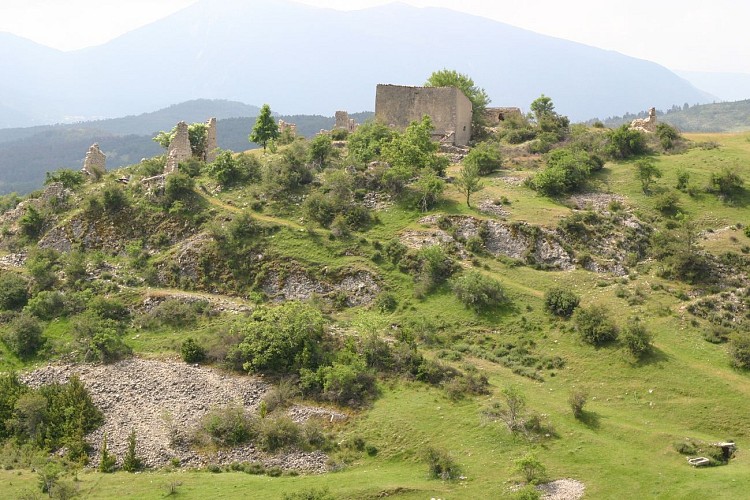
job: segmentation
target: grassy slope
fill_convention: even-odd
[[[376,458],[362,458],[341,472],[313,477],[256,477],[238,473],[158,472],[134,475],[81,473],[81,488],[89,498],[156,498],[164,495],[167,483],[180,480],[179,496],[189,498],[245,498],[256,495],[272,499],[308,487],[326,487],[341,498],[374,498],[385,492],[399,498],[503,498],[514,480],[513,461],[534,448],[552,478],[573,477],[586,483],[588,498],[742,498],[750,488],[750,460],[747,453],[750,422],[750,378],[729,368],[724,346],[706,343],[675,295],[686,285],[660,280],[646,264],[624,281],[583,271],[547,272],[524,267],[509,267],[496,259],[479,258],[505,284],[516,308],[496,315],[478,317],[464,308],[445,290],[420,301],[411,296],[411,279],[381,263],[379,271],[400,300],[400,311],[386,318],[349,309],[336,316],[356,326],[359,320],[396,321],[406,315],[439,317],[455,322],[457,331],[468,324],[493,338],[515,338],[520,315],[530,324],[542,325],[538,331],[530,331],[540,353],[564,356],[567,365],[539,382],[513,375],[509,369],[483,360],[467,358],[489,376],[494,394],[453,403],[439,390],[412,383],[384,383],[382,397],[347,426],[346,434],[361,436],[380,450]],[[565,322],[552,320],[542,310],[542,294],[553,283],[564,284],[580,293],[583,304],[602,303],[609,306],[620,325],[634,313],[646,319],[656,338],[654,355],[634,364],[616,347],[595,349],[578,341]],[[718,141],[722,147],[713,150],[693,149],[684,154],[654,158],[664,174],[658,185],[673,187],[678,167],[690,171],[692,183],[704,187],[711,172],[728,164],[750,180],[750,135],[700,135],[691,139]],[[500,424],[484,422],[481,411],[508,385],[518,385],[528,399],[529,409],[548,415],[558,436],[533,446],[510,435]],[[300,230],[296,218],[273,238],[275,251],[313,265],[374,265],[363,256],[343,256],[341,251],[352,243],[330,241],[321,229],[316,240]],[[565,206],[536,196],[524,186],[511,186],[491,178],[486,189],[474,198],[508,196],[512,219],[551,225],[571,211]],[[726,467],[692,469],[671,445],[687,436],[712,441],[735,438],[741,450],[736,458]],[[745,200],[730,206],[707,194],[691,198],[681,193],[680,206],[704,229],[718,229],[750,219]],[[604,189],[626,196],[630,204],[652,210],[653,198],[644,195],[629,163],[609,164],[597,177]],[[429,480],[419,455],[427,444],[448,450],[463,467],[468,480],[454,483]],[[365,234],[364,254],[372,240],[386,241],[403,228],[419,228],[419,213],[391,209],[379,214],[382,223]],[[169,352],[187,332],[166,331],[145,334],[132,342],[137,351]],[[0,488],[11,496],[35,486],[36,476],[27,472],[0,471]],[[750,240],[739,231],[708,234],[703,243],[712,250],[723,251],[750,244]],[[591,395],[583,422],[573,419],[567,401],[571,388],[585,388]],[[478,214],[462,205],[459,192],[447,191],[448,202],[437,211]],[[647,297],[643,304],[632,306],[614,294],[618,288],[631,294],[637,289]],[[192,334],[199,338],[212,336],[210,327],[200,326]],[[239,194],[230,191],[219,196],[224,204]]]

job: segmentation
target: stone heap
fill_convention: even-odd
[[[100,149],[98,143],[94,143],[89,149],[86,154],[82,171],[85,174],[94,178],[100,178],[106,171],[106,157]]]
[[[216,125],[217,121],[215,117],[211,117],[207,122],[208,129],[207,130],[207,137],[206,156],[205,161],[209,163],[215,161],[217,155],[216,151],[218,147],[217,142],[217,138]]]
[[[177,124],[175,135],[168,146],[167,161],[164,170],[164,174],[169,174],[177,172],[179,163],[191,158],[192,154],[190,144],[188,130],[188,126],[186,122],[182,121]]]
[[[296,124],[292,123],[288,123],[281,119],[279,119],[278,124],[279,133],[282,134],[288,130],[291,136],[296,136],[297,132],[297,128]]]
[[[354,119],[349,118],[348,112],[344,111],[335,111],[335,129],[341,129],[346,130],[349,132],[354,132],[358,125]]]
[[[654,133],[656,130],[657,121],[656,112],[654,107],[649,109],[649,114],[648,118],[644,119],[636,119],[632,121],[629,127],[632,130],[637,130],[648,133]]]

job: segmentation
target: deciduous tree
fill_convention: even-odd
[[[271,110],[269,104],[264,104],[261,109],[249,138],[249,141],[261,145],[265,151],[268,142],[279,137],[279,131],[278,126],[271,114]]]

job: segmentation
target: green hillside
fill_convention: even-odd
[[[163,181],[141,181],[161,172],[163,157],[109,172],[96,183],[59,171],[41,195],[23,202],[3,197],[0,219],[0,369],[25,373],[30,384],[52,381],[55,370],[79,371],[105,418],[84,432],[83,423],[65,419],[66,398],[15,386],[9,374],[0,380],[0,416],[6,423],[0,455],[0,489],[8,498],[41,493],[40,477],[58,466],[51,492],[76,492],[86,498],[441,498],[539,498],[531,485],[566,479],[566,488],[584,487],[583,498],[742,498],[750,488],[750,375],[749,210],[750,134],[683,134],[662,126],[656,134],[573,125],[549,104],[531,120],[520,119],[493,130],[470,153],[439,149],[429,141],[430,121],[412,124],[404,133],[370,123],[335,145],[327,135],[221,157],[212,165],[190,160]],[[103,431],[121,466],[130,425],[138,434],[140,454],[151,468],[139,474],[105,472],[44,458],[63,442],[69,456],[88,442],[90,466],[101,464]],[[204,376],[217,385],[256,383],[239,406],[223,410],[201,389]],[[300,405],[323,417],[300,425],[284,416]],[[144,385],[135,400],[113,389],[132,376]],[[185,393],[171,398],[180,371],[192,374]],[[727,461],[712,443],[734,441],[738,451]],[[165,437],[172,418],[185,419],[162,448],[149,445]],[[121,434],[112,431],[120,406],[142,422],[118,420]],[[687,457],[709,457],[712,467],[691,467]],[[469,189],[473,166],[481,173],[479,189]],[[297,467],[290,455],[319,465]],[[167,380],[151,383],[151,366]],[[81,452],[70,460],[82,464],[87,453]],[[128,174],[127,186],[114,180]]]
[[[687,102],[683,107],[675,106],[665,111],[657,110],[658,119],[676,127],[680,130],[687,133],[736,132],[746,131],[750,129],[750,100],[741,100],[743,101],[714,103],[689,106]],[[610,117],[603,122],[606,126],[615,127],[625,123],[629,123],[636,118],[643,118],[647,116],[647,111],[636,114],[630,113],[620,117]]]

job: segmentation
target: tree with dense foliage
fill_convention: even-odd
[[[483,124],[483,115],[486,108],[490,102],[490,98],[484,89],[476,86],[473,80],[468,76],[453,70],[444,69],[432,73],[425,83],[426,87],[457,87],[471,101],[472,107],[472,132],[475,133]]]
[[[621,335],[620,339],[626,349],[634,358],[639,359],[649,352],[652,347],[653,336],[648,330],[645,324],[637,318],[631,318],[628,322]]]
[[[611,319],[611,313],[605,306],[597,305],[588,306],[577,309],[573,316],[576,329],[584,342],[597,346],[616,340],[618,336],[618,329]]]
[[[472,194],[481,190],[484,186],[480,177],[479,166],[474,163],[468,163],[463,166],[459,172],[457,177],[454,182],[459,189],[466,197],[467,208],[468,206],[470,209],[470,199]]]
[[[545,308],[554,315],[564,317],[570,317],[573,313],[575,309],[579,305],[580,299],[575,293],[565,288],[559,287],[554,287],[546,291],[544,298]]]
[[[279,131],[277,123],[272,116],[270,107],[268,104],[264,104],[261,108],[259,115],[257,118],[252,131],[249,137],[249,141],[261,145],[265,152],[268,142],[279,137]]]
[[[508,302],[507,297],[500,282],[483,274],[479,271],[473,270],[459,276],[453,283],[453,290],[459,300],[467,307],[476,311],[480,311],[504,305]]]
[[[4,271],[0,276],[0,311],[5,310],[16,310],[21,308],[26,305],[29,297],[28,290],[28,281],[15,273]]]
[[[332,139],[330,134],[321,133],[311,140],[308,152],[309,154],[309,159],[320,167],[324,167],[327,161],[335,152],[333,145]]]
[[[439,145],[433,141],[431,135],[434,128],[430,117],[426,115],[421,120],[412,122],[402,134],[396,134],[391,141],[382,144],[382,158],[391,165],[391,168],[402,168],[410,171],[413,175],[425,168],[431,169],[438,175],[443,175],[449,162],[445,157],[438,155]]]
[[[253,314],[253,320],[236,331],[245,338],[236,348],[234,355],[241,363],[244,369],[251,372],[269,372],[287,374],[294,374],[301,368],[316,368],[320,360],[321,348],[320,343],[323,337],[324,319],[320,312],[308,304],[291,301],[276,307],[261,308]]]
[[[485,141],[478,144],[466,155],[462,161],[463,165],[475,165],[480,175],[487,175],[501,168],[502,164],[502,156],[499,145],[493,142]]]
[[[531,183],[533,188],[548,196],[555,196],[570,193],[581,189],[585,185],[593,171],[601,169],[603,163],[597,157],[582,150],[567,148],[557,148],[546,155],[546,167],[532,178]]]
[[[625,124],[616,129],[608,131],[607,136],[607,145],[604,147],[608,155],[616,159],[626,159],[635,156],[641,155],[647,153],[647,147],[645,134],[638,130],[629,129],[629,125]]]
[[[374,160],[380,156],[382,145],[390,141],[396,132],[380,122],[370,121],[361,125],[348,137],[347,146],[349,154],[354,160],[364,163]]]

